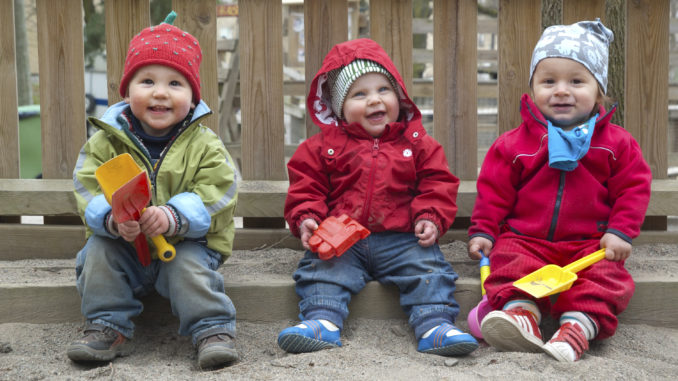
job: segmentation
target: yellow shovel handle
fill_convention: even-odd
[[[154,243],[156,247],[158,252],[158,256],[161,261],[166,262],[172,261],[176,255],[176,250],[173,245],[168,243],[163,235],[158,235],[151,238],[152,242]]]
[[[174,246],[168,243],[163,235],[158,235],[150,238],[153,242],[157,249],[159,259],[164,262],[169,262],[173,260],[176,255],[176,250]],[[145,207],[142,211],[142,214],[146,209]]]
[[[562,268],[565,270],[575,273],[595,263],[596,263],[605,258],[605,249],[603,248],[576,261]]]

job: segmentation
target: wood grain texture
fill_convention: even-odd
[[[381,45],[391,58],[402,77],[405,85],[408,90],[412,87],[413,66],[412,61],[413,40],[412,33],[412,0],[370,0],[370,37]]]
[[[305,2],[304,7],[304,28],[305,50],[305,87],[304,98],[309,91],[311,82],[319,69],[325,56],[334,45],[347,40],[348,36],[348,10],[346,0],[317,0]],[[310,137],[321,130],[318,128],[307,115],[306,120],[306,137]]]
[[[71,178],[79,150],[86,140],[84,66],[84,50],[82,26],[83,14],[81,1],[77,0],[51,1],[47,0],[36,0],[39,56],[42,144],[42,160],[43,178]]]
[[[216,23],[215,0],[172,0],[173,9],[178,14],[174,24],[178,27],[188,32],[198,40],[202,51],[202,60],[200,68],[201,99],[215,112],[219,110],[219,86],[217,76],[218,59],[217,48],[217,27]],[[218,113],[206,118],[203,123],[217,133],[219,129]]]
[[[498,78],[499,93],[498,106],[498,130],[500,134],[516,127],[522,122],[519,110],[521,94],[529,92],[529,73],[532,51],[541,34],[541,15],[540,11],[541,5],[541,0],[500,0],[498,18],[499,39]]]
[[[668,1],[639,0],[628,0],[627,5],[627,31],[626,40],[625,111],[624,126],[640,144],[644,156],[651,168],[654,178],[666,178],[668,169],[667,139],[668,133],[668,91],[667,87],[668,69],[669,18],[670,7]]]
[[[56,216],[77,215],[77,211],[73,189],[72,181],[63,179],[42,180],[30,179],[1,179],[0,184],[0,216],[25,215],[37,215]],[[282,217],[284,204],[287,193],[288,181],[260,181],[244,180],[239,183],[238,204],[234,215],[242,217]],[[652,190],[650,202],[646,214],[650,216],[678,216],[678,180],[666,179],[655,179],[652,183]],[[457,204],[458,208],[457,217],[470,217],[476,198],[476,181],[461,181],[457,198]]]
[[[474,181],[477,177],[477,80],[477,5],[475,1],[465,0],[437,0],[434,4],[434,110],[434,138],[444,146],[450,170],[461,179]]]
[[[604,24],[605,22],[605,10],[606,0],[568,0],[563,2],[562,8],[563,15],[563,19],[562,23],[566,25],[585,20],[594,20],[599,17]]]
[[[14,0],[0,0],[0,38],[0,100],[0,146],[0,178],[16,178],[20,177],[19,130],[19,119],[16,111],[18,106],[17,81],[16,54],[14,24]]]
[[[244,179],[259,180],[282,180],[286,178],[284,162],[284,139],[282,77],[282,3],[262,0],[239,1],[240,47],[241,113],[242,124],[242,174]]]

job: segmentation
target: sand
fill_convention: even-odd
[[[0,380],[82,380],[99,379],[122,380],[338,380],[484,379],[559,380],[585,379],[590,380],[663,380],[676,379],[678,372],[678,329],[662,328],[639,324],[621,324],[613,338],[593,342],[591,348],[578,363],[570,364],[560,363],[545,354],[511,353],[499,352],[481,342],[480,348],[468,356],[453,358],[418,353],[412,333],[405,320],[376,320],[349,318],[342,336],[343,347],[309,354],[288,354],[277,347],[276,338],[279,331],[296,321],[284,319],[271,323],[237,321],[237,345],[241,360],[230,367],[212,370],[199,370],[196,363],[196,354],[189,338],[178,335],[176,321],[157,323],[139,319],[131,354],[108,363],[83,365],[73,363],[66,357],[65,348],[74,338],[79,337],[82,323],[40,324],[0,323]],[[237,251],[222,271],[232,273],[291,275],[302,252],[293,250],[269,248],[256,251]],[[643,245],[636,247],[627,265],[632,274],[642,276],[661,272],[670,279],[678,274],[678,245]],[[475,264],[466,258],[463,243],[454,243],[443,247],[446,256],[461,276],[478,276]],[[552,320],[542,325],[546,336],[554,331]],[[465,320],[457,322],[461,329],[467,329]]]

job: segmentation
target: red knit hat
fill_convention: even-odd
[[[128,85],[137,70],[144,66],[155,64],[171,67],[181,73],[189,81],[193,95],[193,102],[197,105],[201,99],[199,70],[202,57],[201,48],[196,38],[179,28],[172,25],[177,15],[173,10],[160,25],[145,28],[130,41],[129,48],[125,62],[124,70],[119,89],[120,95],[124,98],[127,94]]]

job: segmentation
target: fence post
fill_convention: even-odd
[[[219,132],[219,88],[217,73],[217,55],[216,4],[216,0],[172,0],[172,6],[178,15],[175,25],[189,32],[199,41],[203,55],[200,69],[201,97],[208,106],[213,110],[214,114],[205,120],[204,124],[217,133]]]
[[[654,179],[668,178],[668,85],[667,87],[669,52],[669,22],[670,8],[669,1],[638,0],[636,1],[627,1],[627,12],[625,96],[625,113],[624,127],[631,132],[640,145],[646,159],[651,167]]]
[[[42,131],[42,165],[44,178],[71,178],[79,150],[86,140],[84,68],[84,52],[82,22],[83,18],[82,4],[81,0],[65,0],[61,1],[40,0],[36,2],[37,16],[40,83],[41,125]]]
[[[519,103],[521,95],[529,91],[529,70],[532,51],[541,34],[541,0],[499,0],[498,23],[499,50],[498,63],[498,84],[499,88],[498,111],[498,133],[500,134],[518,126],[522,121],[519,110]]]
[[[325,56],[334,45],[344,41],[348,38],[348,9],[346,0],[318,0],[304,2],[304,27],[305,49],[305,84],[306,94],[308,94],[312,80],[319,69]],[[306,119],[306,134],[307,138],[320,131],[307,114]]]
[[[242,174],[244,179],[255,180],[285,180],[284,157],[283,89],[282,32],[282,4],[278,1],[254,0],[241,0],[239,4],[240,42],[240,68],[242,131]]]
[[[19,178],[20,174],[19,155],[19,125],[17,109],[18,105],[16,59],[13,0],[0,0],[0,48],[0,93],[0,131],[0,144],[2,148],[0,152],[0,178]]]
[[[444,146],[450,169],[455,175],[464,180],[475,180],[477,176],[477,153],[478,147],[477,122],[477,1],[465,0],[435,0],[434,5],[434,131],[434,137]]]
[[[116,1],[105,1],[106,45],[107,67],[108,100],[109,106],[123,99],[119,96],[119,87],[129,43],[134,35],[150,25],[150,17],[149,0],[116,0]]]
[[[412,25],[412,0],[370,0],[370,34],[371,38],[380,44],[389,55],[399,71],[407,89],[412,91],[412,78],[413,74],[412,55],[413,46]]]

